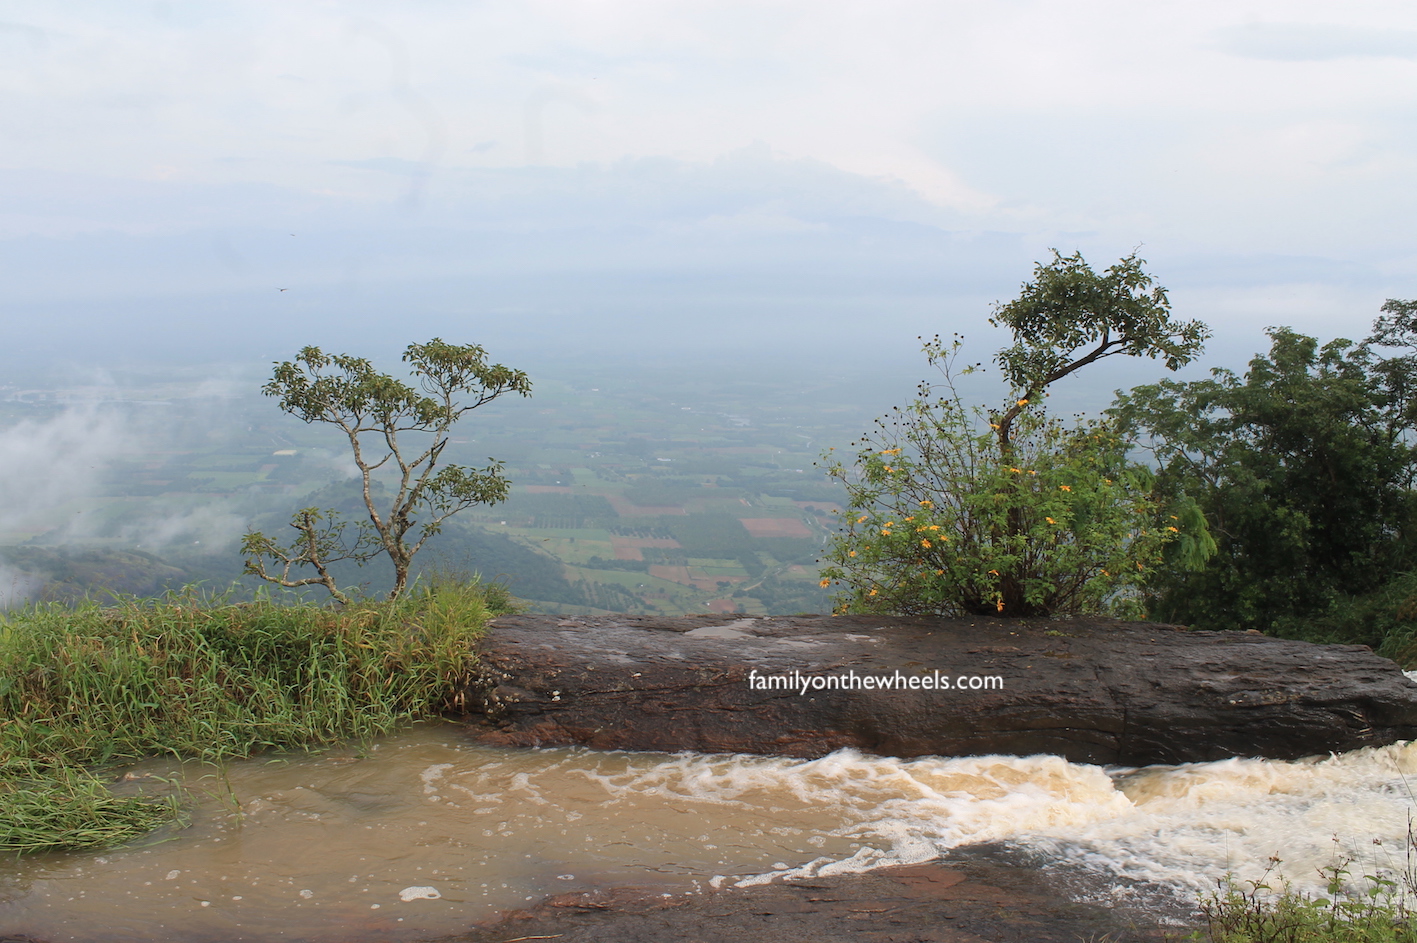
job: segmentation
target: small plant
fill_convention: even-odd
[[[1277,894],[1268,882],[1281,860],[1274,856],[1260,880],[1248,882],[1248,890],[1228,876],[1211,895],[1200,902],[1207,929],[1192,934],[1191,939],[1220,943],[1417,943],[1417,927],[1408,906],[1413,887],[1403,888],[1393,879],[1380,875],[1365,876],[1366,887],[1354,889],[1350,884],[1352,858],[1344,857],[1320,870],[1328,897],[1315,897],[1283,887]]]

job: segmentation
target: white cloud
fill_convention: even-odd
[[[1417,31],[1330,23],[1272,23],[1252,23],[1219,29],[1215,34],[1219,48],[1234,55],[1251,58],[1293,62],[1322,61],[1345,58],[1384,58],[1417,59]]]
[[[1417,266],[1413,211],[1416,6],[1399,2],[1302,0],[1139,4],[1110,0],[945,0],[718,0],[714,2],[495,0],[485,3],[172,4],[144,7],[20,0],[0,30],[0,208],[11,305],[188,296],[204,321],[227,331],[264,316],[309,325],[334,323],[371,286],[447,284],[425,307],[448,309],[497,293],[487,280],[526,272],[532,294],[589,272],[614,282],[616,298],[652,281],[668,310],[699,300],[682,272],[715,269],[728,286],[744,272],[863,272],[861,284],[941,283],[940,296],[1008,295],[1049,247],[1082,248],[1102,264],[1140,244],[1153,260],[1227,257],[1195,286],[1253,263],[1252,282],[1264,282],[1264,260],[1281,254],[1368,266],[1367,299],[1417,293],[1405,283]],[[542,306],[610,305],[578,285]],[[893,252],[874,250],[890,225]],[[163,321],[163,339],[189,329]]]
[[[68,409],[47,421],[24,421],[0,432],[0,532],[23,531],[82,514],[84,499],[92,496],[108,462],[126,449],[130,432],[125,421],[113,412],[94,407]]]

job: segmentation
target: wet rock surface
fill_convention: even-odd
[[[1195,915],[1181,908],[1158,919],[1158,912],[1073,902],[1058,875],[1042,870],[1000,846],[977,846],[936,861],[852,874],[672,896],[645,889],[628,888],[559,896],[438,943],[506,943],[513,940],[553,939],[561,943],[660,943],[671,940],[699,943],[954,943],[1077,943],[1082,940],[1136,943],[1183,938],[1182,924],[1194,922]]]
[[[1178,626],[1096,620],[923,619],[882,617],[562,617],[522,615],[498,618],[480,651],[478,674],[466,692],[469,709],[480,712],[473,734],[484,743],[506,746],[582,745],[600,749],[760,753],[814,758],[845,746],[890,756],[1054,753],[1075,762],[1134,766],[1205,761],[1241,756],[1289,759],[1417,738],[1417,687],[1391,662],[1360,646],[1318,645],[1240,633],[1190,631]],[[890,678],[898,687],[842,690],[800,688],[854,672],[857,677]],[[946,690],[932,686],[945,677],[954,689],[959,677],[998,678],[1000,687]],[[762,678],[792,677],[793,688],[771,687]]]

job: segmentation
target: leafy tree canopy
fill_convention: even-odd
[[[1388,302],[1372,336],[1359,345],[1343,338],[1324,344],[1286,328],[1270,329],[1270,354],[1253,358],[1243,376],[1217,368],[1210,379],[1187,382],[1165,381],[1120,394],[1111,413],[1125,433],[1138,436],[1155,458],[1159,493],[1172,501],[1191,502],[1203,512],[1218,550],[1201,569],[1162,568],[1149,588],[1158,616],[1209,627],[1270,629],[1283,619],[1316,614],[1340,599],[1373,591],[1412,563],[1414,513],[1417,509],[1411,489],[1417,458],[1412,448],[1414,368],[1413,302]],[[1383,357],[1383,347],[1407,347],[1409,354]]]
[[[340,601],[346,601],[328,567],[343,559],[363,562],[379,554],[386,554],[394,569],[394,583],[388,598],[396,598],[406,586],[412,558],[452,515],[473,506],[506,500],[510,486],[495,458],[482,470],[440,462],[454,424],[470,411],[508,393],[530,396],[531,384],[525,372],[486,362],[486,351],[478,345],[453,345],[436,338],[424,344],[411,344],[402,355],[417,385],[377,371],[366,359],[345,355],[328,355],[316,347],[304,347],[294,361],[279,363],[262,392],[278,399],[281,409],[305,421],[331,424],[345,434],[361,476],[363,501],[369,519],[358,523],[352,536],[338,512],[308,507],[297,512],[290,523],[298,536],[287,546],[256,531],[242,540],[248,572],[284,586],[323,585]],[[380,479],[387,483],[389,497],[380,499]],[[314,576],[296,575],[307,568],[316,571]],[[270,572],[268,561],[281,570]]]

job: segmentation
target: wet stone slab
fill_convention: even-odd
[[[1393,663],[1360,646],[1317,645],[1242,633],[1189,631],[1179,626],[1099,620],[930,619],[878,617],[616,617],[513,616],[498,618],[479,652],[479,672],[464,694],[481,742],[503,746],[581,745],[609,749],[822,756],[845,746],[892,757],[1056,754],[1074,762],[1131,766],[1209,761],[1238,756],[1290,759],[1417,738],[1417,687]],[[958,690],[961,676],[978,686]]]
[[[1080,940],[1106,940],[1110,943],[1150,943],[1183,937],[1196,915],[1182,905],[1152,899],[1152,909],[1126,909],[1074,902],[1063,888],[1064,878],[1049,873],[1005,846],[977,846],[936,861],[853,874],[675,896],[634,888],[557,896],[464,934],[441,939],[437,943],[506,943],[511,940],[554,940],[560,943],[660,943],[671,940],[699,943],[1010,943],[1076,943]]]

